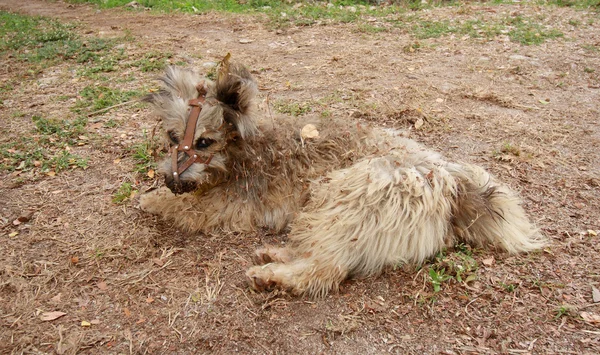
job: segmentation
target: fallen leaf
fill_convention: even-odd
[[[71,260],[70,260],[73,265],[75,265],[79,262],[79,258],[76,256],[71,257]]]
[[[485,259],[482,260],[482,263],[487,266],[489,266],[493,265],[495,260],[493,256],[492,257]]]
[[[58,294],[51,298],[50,301],[54,303],[60,303],[61,301],[61,295],[63,294],[59,293]]]
[[[147,172],[147,176],[152,179],[153,177],[154,179],[155,173],[153,169],[152,169],[151,169]]]
[[[150,304],[150,303],[154,302],[154,299],[152,297],[148,297],[146,301],[146,302]]]
[[[243,38],[239,40],[239,43],[244,44],[248,44],[253,42],[253,40],[245,38]]]
[[[319,133],[315,125],[311,124],[308,124],[303,127],[301,131],[301,135],[302,139],[308,139],[317,138],[319,137]]]
[[[586,322],[592,324],[600,324],[600,315],[595,314],[590,312],[581,312],[580,315],[583,319]]]
[[[46,173],[48,175],[46,176],[50,176],[52,177],[56,175],[56,172],[52,171],[50,171]]]
[[[416,129],[420,129],[423,126],[424,122],[422,118],[418,118],[414,124],[414,128]]]
[[[157,265],[160,266],[164,266],[164,261],[160,260],[162,259],[155,258],[151,260]]]
[[[18,221],[22,223],[28,222],[31,218],[33,216],[33,212],[32,211],[28,211],[17,218]]]
[[[592,286],[592,298],[594,303],[596,303],[600,302],[600,289],[599,291],[596,287]]]
[[[91,320],[90,323],[96,325],[101,323],[102,322],[98,319],[93,319],[95,320]]]
[[[87,321],[82,321],[81,324],[82,327],[90,327],[91,325],[91,323]]]
[[[17,219],[16,218],[13,222],[12,221],[13,225],[17,226],[21,224],[21,223],[22,222]]]
[[[593,230],[587,230],[588,235],[593,236],[597,236],[597,232]]]
[[[435,101],[438,103],[443,103],[444,101],[445,100],[441,98],[437,98]]]
[[[131,312],[128,308],[124,308],[123,311],[126,317],[130,317],[131,316]]]
[[[104,291],[108,288],[106,283],[103,281],[102,281],[98,283],[97,286],[99,289]]]
[[[136,324],[140,324],[145,322],[147,320],[143,318],[140,318],[136,323]]]
[[[45,312],[40,315],[40,320],[45,321],[51,321],[59,318],[65,315],[66,315],[66,313],[58,311],[53,311],[51,312]]]
[[[115,164],[119,164],[121,160],[122,159],[116,159],[112,162]]]
[[[18,232],[12,232],[8,235],[11,239],[12,238],[18,235],[20,233]]]

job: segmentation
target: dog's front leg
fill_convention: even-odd
[[[312,258],[301,258],[288,263],[269,263],[264,265],[251,267],[246,273],[249,284],[253,289],[260,291],[270,290],[277,288],[287,290],[296,295],[306,294],[312,297],[322,297],[332,290],[336,290],[341,282],[345,280],[348,275],[348,268],[344,265],[333,265],[325,261]]]
[[[188,231],[207,231],[215,227],[219,219],[215,217],[216,212],[208,203],[203,206],[198,200],[198,197],[190,193],[175,195],[167,187],[162,187],[140,196],[140,207],[143,211],[160,216],[172,222],[179,227]]]

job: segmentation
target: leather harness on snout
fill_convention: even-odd
[[[200,113],[205,102],[206,90],[199,85],[197,90],[200,94],[198,98],[189,100],[188,104],[191,106],[191,109],[184,134],[183,142],[172,147],[170,152],[171,156],[171,164],[172,176],[176,182],[180,182],[180,175],[195,163],[199,163],[207,165],[211,162],[214,154],[212,154],[204,161],[198,156],[193,148],[193,141],[196,129],[196,126]],[[186,159],[180,164],[178,164],[178,156],[179,152],[185,152],[187,155]]]

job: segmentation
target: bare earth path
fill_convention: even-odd
[[[126,36],[128,52],[171,52],[173,63],[180,61],[205,71],[203,64],[218,61],[226,52],[252,69],[260,84],[263,110],[277,102],[313,106],[313,112],[407,130],[412,137],[452,158],[482,164],[522,193],[529,215],[553,242],[547,249],[530,255],[510,256],[490,251],[474,251],[477,279],[467,283],[450,280],[435,294],[427,272],[408,267],[388,271],[376,278],[347,281],[340,292],[314,302],[281,294],[253,294],[242,279],[254,249],[264,242],[280,242],[286,238],[262,233],[254,235],[187,235],[138,210],[135,200],[118,206],[110,200],[123,181],[134,181],[145,190],[153,181],[137,181],[128,147],[142,140],[142,130],[151,131],[156,121],[148,108],[139,105],[117,108],[88,122],[88,130],[115,137],[103,145],[83,145],[75,149],[89,160],[90,167],[15,185],[13,173],[0,172],[0,353],[191,353],[472,354],[596,354],[600,353],[600,304],[591,290],[600,288],[600,27],[598,13],[562,8],[515,5],[448,7],[419,12],[424,19],[437,20],[521,16],[534,18],[543,12],[543,21],[565,35],[530,47],[500,36],[487,40],[452,34],[418,41],[409,31],[396,28],[374,33],[354,24],[321,25],[273,30],[265,22],[243,15],[159,15],[144,11],[98,10],[92,7],[37,0],[0,0],[0,9],[30,15],[42,15],[77,24],[78,33],[109,38]],[[17,137],[32,128],[31,115],[71,118],[73,113],[56,99],[60,95],[76,95],[82,84],[73,78],[67,65],[59,65],[14,84],[12,95],[0,108],[0,128],[4,137]],[[135,79],[114,84],[145,90],[154,87],[157,73],[128,72]],[[14,59],[2,58],[1,82],[12,80]],[[40,321],[40,316],[53,310],[67,313],[54,321]],[[32,211],[32,220],[16,225],[12,222],[26,211]],[[110,120],[122,123],[117,128],[99,125]]]

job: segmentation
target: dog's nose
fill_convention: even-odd
[[[177,181],[170,175],[166,175],[165,180],[166,186],[175,194],[181,194],[194,191],[197,187],[196,182],[184,181],[181,180]]]

